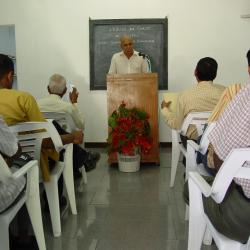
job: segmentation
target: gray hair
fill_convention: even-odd
[[[120,39],[120,41],[121,45],[124,41],[125,40],[130,40],[133,44],[134,42],[133,38],[129,35],[127,34],[125,34],[121,36]]]
[[[57,94],[61,95],[65,89],[66,87],[66,79],[62,76],[58,74],[55,74],[51,76],[49,80],[49,84],[48,86],[50,90],[51,93],[53,94]]]

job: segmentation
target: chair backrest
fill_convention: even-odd
[[[42,112],[42,113],[46,119],[51,119],[57,121],[60,126],[68,132],[70,133],[74,131],[79,130],[76,126],[74,120],[73,120],[71,115],[65,112],[59,112],[45,111],[47,112]]]
[[[238,149],[233,149],[228,155],[225,160],[223,164],[220,168],[213,183],[211,191],[211,195],[217,203],[219,203],[223,200],[227,190],[233,179],[234,178],[239,178],[250,179],[250,168],[244,167],[242,167],[243,165],[246,161],[250,161],[250,148],[236,148]]]
[[[204,155],[206,153],[210,142],[209,141],[208,136],[215,126],[216,124],[216,122],[212,122],[214,123],[209,124],[207,128],[205,130],[202,136],[200,143],[199,151]]]
[[[182,125],[181,132],[181,134],[186,135],[189,125],[195,125],[197,129],[198,135],[201,135],[203,132],[204,125],[207,123],[207,120],[211,113],[210,111],[206,111],[202,112],[190,112],[186,117]]]
[[[55,147],[56,151],[59,152],[63,147],[62,141],[60,136],[55,128],[52,123],[48,122],[23,122],[25,123],[20,123],[9,127],[13,133],[15,133],[22,148],[22,151],[27,153],[33,158],[37,160],[40,165],[40,160],[41,148],[43,139],[47,138],[51,138]]]

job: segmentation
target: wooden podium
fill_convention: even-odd
[[[145,110],[149,114],[150,118],[149,120],[151,128],[151,134],[153,141],[153,145],[148,155],[142,155],[141,162],[148,163],[154,163],[159,164],[159,160],[158,123],[158,84],[157,78],[158,78],[156,73],[147,73],[143,74],[112,74],[107,75],[107,96],[108,116],[110,116],[114,110],[118,108],[123,100],[129,108],[134,107],[140,108]],[[111,164],[117,162],[116,152],[109,156],[108,162]]]

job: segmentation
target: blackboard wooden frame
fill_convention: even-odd
[[[96,74],[99,73],[95,71],[95,61],[98,62],[98,58],[96,58],[95,51],[95,30],[100,27],[108,25],[112,27],[112,26],[123,25],[125,26],[130,25],[144,25],[159,24],[163,34],[162,39],[162,44],[160,54],[162,55],[162,59],[160,63],[162,64],[162,70],[161,75],[158,75],[158,90],[167,90],[168,88],[168,30],[168,22],[167,17],[163,19],[115,19],[95,20],[89,19],[89,30],[90,64],[90,90],[107,90],[106,83],[106,79],[101,80],[103,81],[97,80]],[[129,34],[129,31],[124,33]]]

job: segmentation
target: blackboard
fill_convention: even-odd
[[[158,72],[158,77],[159,89],[166,90],[168,86],[168,77],[167,52],[168,44],[167,35],[168,31],[167,22],[167,18],[163,19],[120,19],[98,20],[89,19],[89,30],[90,34],[89,38],[90,50],[90,90],[106,90],[106,75],[109,69],[111,60],[113,54],[121,51],[120,44],[120,37],[125,34],[130,35],[134,41],[134,50],[147,54],[150,58],[152,67],[152,72]]]

